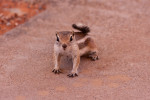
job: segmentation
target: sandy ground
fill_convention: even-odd
[[[70,0],[65,1],[61,0],[62,1],[50,1],[48,9],[24,24],[14,29],[0,37],[0,100],[150,100],[150,68],[150,10],[150,0],[94,0],[80,1]],[[53,44],[55,41],[55,31],[68,30],[72,30],[71,23],[80,22],[87,24],[91,27],[91,34],[96,37],[99,51],[100,60],[94,62],[86,58],[82,58],[81,61],[79,71],[79,76],[74,78],[68,78],[67,75],[72,69],[72,64],[70,60],[62,59],[61,66],[63,73],[59,75],[56,75],[51,72],[54,65],[52,56],[53,52]]]

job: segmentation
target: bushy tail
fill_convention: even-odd
[[[89,27],[82,24],[72,24],[72,26],[73,28],[78,30],[85,34],[87,34],[89,31],[90,33],[90,31]]]

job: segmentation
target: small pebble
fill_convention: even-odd
[[[8,22],[7,21],[6,26],[10,26],[11,24],[12,23]]]
[[[15,23],[15,26],[18,26],[18,23]]]
[[[3,13],[0,13],[0,18],[3,17]]]
[[[18,17],[18,14],[16,13],[15,12],[14,17]]]
[[[21,21],[23,19],[21,18],[17,18],[17,21]]]

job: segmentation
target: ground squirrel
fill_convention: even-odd
[[[57,74],[61,73],[60,68],[60,62],[61,56],[66,55],[66,56],[70,56],[72,59],[73,64],[73,68],[70,74],[67,75],[70,77],[78,76],[78,68],[80,61],[80,56],[82,56],[86,55],[92,59],[93,61],[98,60],[98,54],[97,56],[98,51],[96,46],[94,42],[94,39],[87,33],[91,31],[90,30],[89,27],[81,24],[74,24],[71,26],[75,29],[79,30],[81,32],[67,31],[56,32],[56,41],[54,45],[54,52],[55,66],[52,72],[55,72],[53,73]]]

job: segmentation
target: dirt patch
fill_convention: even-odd
[[[54,90],[59,91],[63,92],[67,90],[68,89],[64,86],[60,86],[56,87],[57,88]]]
[[[34,16],[39,13],[46,9],[46,4],[42,2],[31,2],[23,1],[7,0],[1,0],[0,3],[0,35],[3,34],[13,28],[23,23],[33,16]]]
[[[49,93],[49,91],[43,90],[44,91],[40,91],[37,93],[41,96],[47,96]]]
[[[24,96],[17,96],[15,100],[26,100],[26,97]]]

